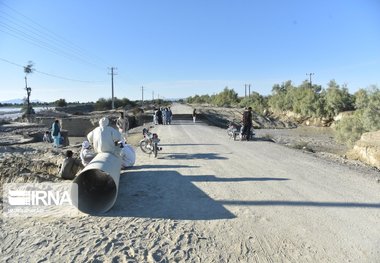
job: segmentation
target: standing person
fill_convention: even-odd
[[[164,125],[168,124],[166,123],[167,117],[167,111],[165,107],[162,111],[162,124]]]
[[[61,128],[60,127],[59,121],[57,118],[52,125],[52,131],[53,143],[53,147],[59,147],[60,141],[59,142],[60,138],[60,132]]]
[[[168,116],[168,124],[171,124],[172,120],[172,112],[170,107],[168,107],[168,114],[167,112]]]
[[[75,158],[73,158],[73,153],[71,150],[67,150],[65,155],[65,159],[64,159],[60,169],[59,176],[63,179],[71,180],[74,179],[76,174],[79,169],[79,160],[78,160]]]
[[[196,110],[195,107],[192,114],[193,120],[194,124],[196,121]]]
[[[251,140],[250,139],[250,135],[252,126],[252,109],[253,108],[249,107],[243,112],[243,117],[242,121],[243,123],[242,138],[244,138],[244,136],[247,141]]]
[[[158,123],[158,119],[157,115],[158,109],[155,108],[154,110],[153,117],[153,121],[154,125],[157,125]]]
[[[120,112],[120,115],[116,122],[116,125],[118,129],[122,136],[126,139],[128,130],[129,128],[129,123],[128,119],[124,114],[124,112]]]
[[[99,127],[96,128],[87,135],[88,140],[93,146],[95,153],[105,152],[110,153],[115,153],[118,157],[120,152],[120,148],[115,145],[123,139],[119,131],[109,126],[109,119],[106,117],[102,117],[99,122]]]
[[[162,108],[159,108],[157,112],[157,118],[158,124],[162,124]]]

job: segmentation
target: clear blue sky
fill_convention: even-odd
[[[333,78],[341,85],[346,83],[351,93],[359,89],[380,84],[380,0],[233,0],[97,0],[67,0],[63,1],[29,0],[0,0],[0,101],[25,97],[23,67],[30,60],[34,62],[37,72],[29,75],[28,83],[32,90],[32,99],[51,102],[64,97],[68,101],[96,101],[99,97],[111,98],[111,84],[110,67],[116,67],[115,86],[115,97],[141,98],[141,86],[145,87],[145,97],[151,99],[153,92],[167,98],[185,97],[196,94],[213,94],[228,86],[244,96],[244,83],[251,83],[251,89],[265,95],[270,94],[273,85],[288,80],[298,85],[307,78],[306,73],[316,73],[312,77],[313,82],[324,87]]]

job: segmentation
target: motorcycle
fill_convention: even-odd
[[[242,126],[240,130],[239,136],[240,134],[240,139],[241,141],[246,140],[247,140],[246,136],[247,137],[244,133],[243,135],[243,131],[244,127]],[[249,140],[254,140],[255,133],[253,127],[251,127],[249,133]]]
[[[139,145],[142,151],[147,154],[154,154],[154,157],[157,157],[158,151],[160,151],[163,149],[162,148],[158,146],[160,140],[158,137],[157,133],[153,133],[149,132],[149,129],[145,128],[143,130],[143,134],[144,138],[140,141]]]
[[[242,141],[247,139],[245,134],[243,134],[243,126],[235,124],[234,122],[231,122],[228,124],[227,133],[230,139],[234,138],[234,141],[239,140],[241,140]],[[251,127],[249,135],[249,140],[253,140],[255,135],[255,133],[253,127]]]
[[[227,131],[227,133],[230,139],[234,139],[235,142],[240,133],[238,130],[237,126],[235,124],[231,123],[229,123]]]

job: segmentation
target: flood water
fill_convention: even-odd
[[[22,116],[22,108],[20,107],[0,107],[0,120],[3,119],[10,120],[14,120],[17,118]],[[42,111],[40,110],[50,109],[47,107],[34,107],[35,112]]]

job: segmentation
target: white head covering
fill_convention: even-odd
[[[101,127],[105,127],[109,125],[109,119],[106,117],[104,117],[100,119],[99,122],[99,126]]]
[[[86,149],[89,148],[90,144],[86,139],[84,142],[83,140],[82,147],[82,148]]]

